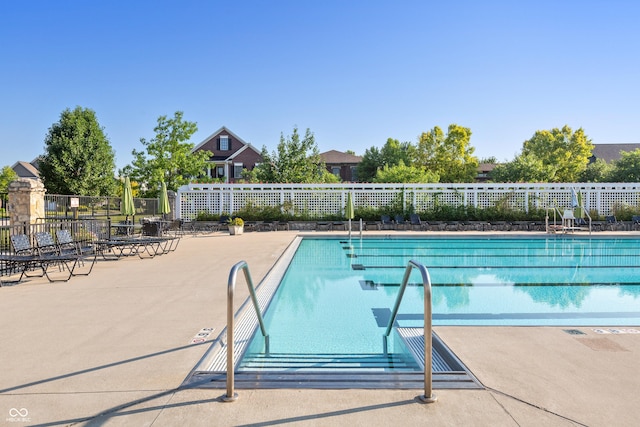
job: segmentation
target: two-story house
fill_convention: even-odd
[[[320,154],[320,158],[325,162],[327,170],[335,175],[344,182],[358,182],[357,173],[357,166],[362,161],[362,157],[348,153],[341,152],[336,150],[331,150]]]
[[[251,170],[262,161],[261,153],[249,143],[246,142],[232,132],[224,126],[193,148],[192,152],[204,150],[209,151],[213,154],[208,161],[207,176],[221,179],[226,183],[233,183],[238,181],[242,178],[241,174],[243,169]]]

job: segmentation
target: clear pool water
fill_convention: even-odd
[[[625,239],[554,237],[547,238],[391,238],[337,239],[303,238],[265,315],[265,320],[270,337],[270,352],[291,354],[362,353],[379,353],[384,332],[408,261],[413,259],[427,266],[432,281],[433,325],[543,325],[566,326],[640,326],[640,239]],[[399,311],[397,326],[406,327],[422,326],[423,294],[419,273],[414,271]],[[258,353],[263,344],[258,333],[249,349]]]

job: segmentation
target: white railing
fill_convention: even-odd
[[[248,205],[261,206],[279,206],[296,213],[303,212],[312,218],[330,214],[341,214],[344,210],[348,193],[352,194],[355,208],[362,207],[376,208],[393,205],[412,206],[416,212],[431,210],[438,205],[467,206],[486,208],[505,202],[512,208],[528,211],[531,206],[538,209],[555,208],[571,208],[573,203],[573,191],[581,193],[583,206],[589,211],[594,210],[600,215],[610,215],[615,205],[640,207],[640,183],[519,183],[505,184],[483,183],[455,184],[392,184],[348,183],[344,184],[190,184],[179,188],[176,204],[176,218],[193,219],[201,211],[217,214],[232,214]]]

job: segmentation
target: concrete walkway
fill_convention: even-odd
[[[422,425],[439,426],[636,426],[640,417],[640,334],[601,335],[586,327],[578,328],[586,335],[571,335],[557,327],[435,327],[437,333],[485,386],[485,390],[435,390],[439,401],[426,405],[417,402],[419,390],[237,390],[240,398],[234,403],[219,402],[224,390],[178,389],[224,326],[226,319],[226,287],[230,268],[238,261],[247,260],[256,283],[266,274],[297,233],[278,231],[231,236],[220,233],[184,238],[175,252],[151,259],[132,258],[98,263],[89,277],[75,277],[67,283],[49,283],[39,277],[0,289],[0,425],[193,426],[351,425],[356,426]],[[204,344],[191,344],[194,337],[205,328],[216,328]],[[247,298],[246,286],[238,286],[238,305]]]

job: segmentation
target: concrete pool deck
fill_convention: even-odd
[[[598,334],[590,327],[577,327],[584,335],[570,335],[561,327],[437,327],[433,328],[486,388],[482,390],[434,390],[439,400],[431,405],[418,403],[419,390],[312,390],[305,389],[237,390],[239,397],[235,403],[220,403],[225,390],[179,389],[182,383],[226,324],[226,289],[230,268],[241,259],[247,261],[256,284],[263,278],[297,233],[280,231],[246,233],[240,237],[221,233],[184,237],[175,252],[151,259],[130,258],[117,261],[99,261],[90,276],[75,277],[66,283],[49,283],[43,278],[31,278],[20,284],[0,288],[0,425],[190,426],[353,425],[379,426],[398,425],[551,426],[633,426],[640,420],[640,334]],[[237,307],[249,296],[242,276],[237,283]],[[205,328],[216,328],[205,343],[193,345],[192,340]],[[403,234],[386,231],[379,234]]]

